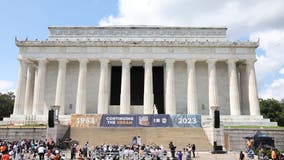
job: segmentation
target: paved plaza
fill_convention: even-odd
[[[196,160],[239,160],[239,152],[229,152],[225,154],[211,154],[211,152],[196,152],[196,157],[191,159]],[[67,159],[71,158],[70,157],[70,151],[64,151],[64,155],[65,154]],[[255,156],[255,160],[257,159],[257,156]],[[245,153],[246,157],[248,156]],[[185,157],[182,158],[185,160]]]
[[[209,152],[197,152],[197,157],[193,159],[200,160],[239,160],[239,152],[229,152],[225,154],[212,154]],[[255,159],[257,159],[256,157],[255,155]]]

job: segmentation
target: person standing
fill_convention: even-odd
[[[87,158],[88,157],[88,153],[89,145],[88,141],[84,144],[83,149],[83,154],[84,158]]]
[[[242,151],[240,151],[240,156],[239,160],[244,160],[244,155]]]
[[[194,159],[195,157],[195,152],[196,148],[195,144],[192,144],[191,148],[193,156]]]
[[[137,138],[137,141],[138,147],[142,146],[142,139],[139,135]]]
[[[173,142],[170,142],[169,145],[169,150],[170,148],[172,158],[175,158],[175,154],[176,146],[174,146]]]
[[[178,160],[182,160],[182,157],[183,155],[181,151],[178,151],[177,155],[178,159]]]
[[[71,153],[71,160],[76,159],[76,144],[74,144],[73,146],[72,144]]]
[[[10,157],[8,153],[2,155],[2,159],[0,160],[10,160]]]
[[[253,159],[254,159],[254,151],[250,148],[248,151],[248,158]]]
[[[132,140],[132,146],[135,145],[137,145],[137,137],[135,135]]]
[[[277,156],[276,153],[274,149],[271,149],[271,156],[272,160],[276,160]]]
[[[38,149],[39,160],[44,160],[44,157],[45,149],[41,143]]]

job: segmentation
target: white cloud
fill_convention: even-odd
[[[260,47],[264,52],[264,54],[260,55],[256,64],[256,70],[258,82],[260,90],[260,95],[272,95],[277,96],[277,94],[267,94],[274,91],[272,89],[276,82],[280,83],[280,79],[273,81],[274,77],[283,66],[284,62],[284,57],[282,53],[284,50],[284,0],[271,0],[267,1],[253,0],[220,0],[216,1],[206,0],[128,0],[119,0],[119,12],[116,16],[111,15],[102,19],[99,24],[102,25],[154,25],[180,26],[224,26],[228,27],[229,38],[235,40],[246,38],[250,37],[250,40],[260,38]]]
[[[283,67],[284,63],[284,58],[283,54],[284,48],[284,29],[282,30],[274,30],[262,32],[258,32],[254,33],[250,36],[250,39],[255,39],[256,37],[260,37],[260,40],[261,39],[259,48],[265,51],[264,55],[257,56],[258,60],[256,64],[256,71],[259,85],[262,86],[266,85],[266,80],[269,78],[273,78],[278,71]]]
[[[273,82],[269,87],[265,88],[267,89],[262,93],[261,92],[260,97],[265,98],[273,98],[279,100],[283,99],[284,95],[284,91],[283,93],[284,87],[284,79],[278,79],[274,81]]]
[[[0,80],[0,92],[3,93],[12,91],[13,93],[15,90],[15,83],[10,81],[8,81]]]
[[[283,68],[279,70],[279,73],[284,75],[284,68]]]
[[[238,38],[247,34],[253,31],[268,30],[272,28],[277,29],[284,28],[284,9],[284,1],[280,0],[261,1],[257,0],[232,0],[230,1],[224,0],[213,1],[207,0],[133,0],[119,0],[119,12],[117,16],[111,15],[102,19],[99,24],[102,25],[137,25],[141,24],[146,25],[155,25],[188,26],[225,26],[229,28],[231,37]]]

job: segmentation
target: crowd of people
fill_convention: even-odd
[[[182,157],[186,157],[186,160],[189,160],[193,157],[195,157],[195,144],[188,144],[185,148],[181,150],[177,150],[177,148],[172,141],[167,148],[162,145],[158,145],[152,144],[150,145],[142,144],[142,140],[140,136],[132,138],[132,143],[128,145],[108,144],[103,144],[92,147],[87,141],[84,145],[79,145],[75,143],[70,145],[70,150],[62,152],[60,145],[55,143],[53,139],[45,140],[28,140],[14,141],[0,140],[0,160],[9,160],[13,159],[24,160],[30,159],[49,160],[79,159],[102,160],[102,159],[107,160],[136,159],[147,160],[149,159],[154,160],[162,160],[173,159],[182,160]],[[66,158],[65,154],[70,152],[70,157]]]
[[[0,140],[0,159],[3,160],[8,160],[12,159],[12,160],[16,159],[19,160],[32,159],[47,160],[45,159],[57,160],[64,159],[64,155],[60,154],[59,149],[59,148],[55,143],[53,139],[45,140],[46,141],[40,140],[25,140],[27,139],[19,141],[14,141]]]
[[[117,160],[122,159],[138,159],[145,160],[149,159],[154,160],[162,160],[173,159],[182,160],[182,157],[186,157],[186,160],[190,160],[193,157],[195,157],[195,144],[189,144],[182,150],[176,150],[176,146],[171,141],[168,146],[170,147],[166,148],[162,145],[154,145],[156,144],[148,145],[142,144],[141,138],[139,136],[138,138],[134,137],[131,145],[105,144],[95,146],[92,149],[87,141],[83,146],[78,147],[75,143],[71,148],[71,160],[75,157],[77,149],[79,149],[78,155],[79,159],[83,159],[87,158],[92,159]]]
[[[255,156],[255,151],[258,151],[257,156],[259,160],[270,160],[268,159],[277,160],[281,160],[283,158],[282,155],[278,155],[277,157],[276,150],[277,149],[270,147],[272,148],[268,148],[264,149],[264,147],[263,146],[259,146],[255,148],[253,147],[253,143],[254,143],[252,139],[248,139],[246,142],[246,147],[247,159],[249,160],[253,160]],[[241,150],[239,158],[241,160],[245,160],[245,155]],[[266,149],[270,150],[270,155],[265,155],[264,152],[265,152],[264,150],[268,150]]]
[[[190,160],[196,156],[195,154],[196,148],[195,144],[190,144],[186,145],[183,149],[177,150],[177,148],[173,142],[169,142],[169,145],[167,146],[152,144],[142,144],[142,138],[139,136],[133,138],[130,144],[126,145],[116,144],[104,144],[92,146],[87,142],[82,145],[78,145],[78,143],[74,143],[69,146],[70,150],[61,150],[63,149],[61,141],[59,141],[56,144],[52,138],[48,140],[30,140],[26,139],[18,141],[14,141],[0,140],[0,160],[15,160],[13,159],[22,160],[32,159],[47,160],[52,160],[77,159],[81,160],[85,159],[96,160],[122,160],[120,159],[139,160],[165,160],[169,159],[176,160]],[[240,160],[250,159],[254,159],[255,155],[255,151],[252,140],[247,140],[245,153],[241,151],[239,157]],[[258,159],[262,159],[264,160],[269,158],[264,154],[264,149],[260,148],[258,151]],[[273,160],[279,159],[282,156],[277,156],[276,150],[272,148],[269,156]],[[69,154],[66,157],[65,154]]]

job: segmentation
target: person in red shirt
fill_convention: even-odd
[[[276,160],[277,156],[276,153],[274,149],[271,149],[271,156],[272,160]]]
[[[3,154],[2,156],[2,160],[9,160],[10,157],[9,154]]]

